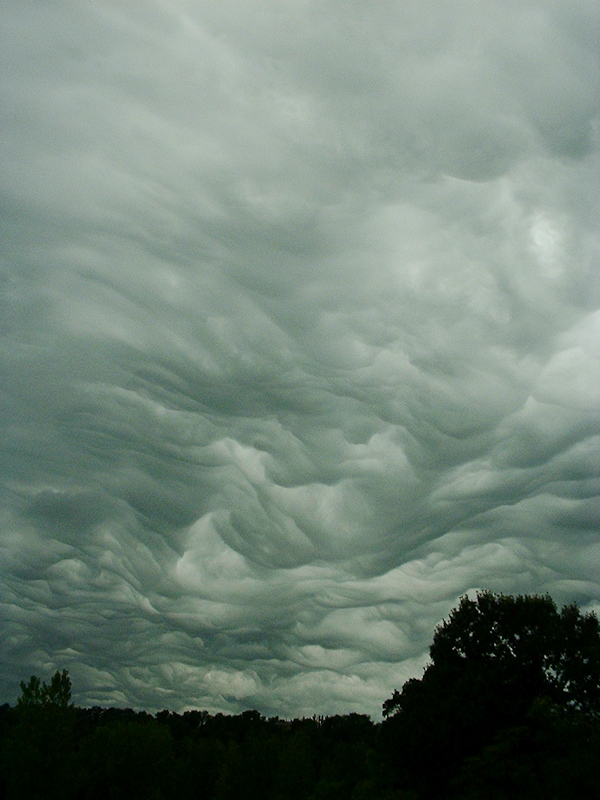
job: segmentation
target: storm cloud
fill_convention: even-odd
[[[599,8],[591,0],[399,2],[344,0],[180,0],[10,1],[2,13],[0,375],[1,520],[0,549],[0,678],[4,699],[14,702],[22,678],[68,668],[78,703],[236,712],[248,707],[283,716],[359,711],[378,716],[383,700],[424,666],[433,630],[462,594],[482,588],[513,593],[548,592],[557,600],[600,610],[600,221]]]

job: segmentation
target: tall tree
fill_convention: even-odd
[[[52,705],[61,708],[68,708],[71,698],[71,681],[67,670],[60,671],[58,669],[51,679],[49,684],[41,681],[39,677],[32,675],[28,683],[20,682],[21,693],[17,701],[17,707],[22,708],[36,706]]]
[[[54,798],[65,800],[74,796],[73,746],[74,709],[71,701],[71,682],[67,670],[57,671],[48,683],[33,675],[27,683],[21,681],[21,693],[17,701],[15,727],[2,755],[2,765],[9,797],[17,799]]]
[[[526,724],[534,702],[544,699],[557,709],[582,715],[591,720],[600,719],[600,625],[595,614],[584,614],[573,604],[559,611],[550,596],[511,596],[482,592],[474,599],[462,597],[458,606],[436,630],[430,650],[431,661],[420,680],[412,679],[384,703],[384,715],[388,717],[383,733],[397,768],[398,780],[413,783],[425,797],[444,796],[449,780],[466,757],[475,755],[492,742],[500,731]]]

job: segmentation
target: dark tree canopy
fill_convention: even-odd
[[[592,720],[600,718],[600,626],[596,615],[582,613],[575,604],[559,609],[549,596],[511,596],[482,592],[472,599],[465,596],[435,632],[430,650],[431,661],[420,680],[412,679],[384,703],[388,742],[396,752],[398,769],[413,775],[425,797],[442,796],[453,773],[465,758],[472,757],[494,741],[499,732],[529,724],[533,708],[541,702],[563,715],[573,715]],[[436,764],[436,774],[431,773],[431,764]]]
[[[476,675],[502,693],[508,691],[529,705],[535,697],[546,697],[556,704],[596,715],[600,714],[600,625],[595,613],[583,614],[574,603],[559,610],[550,596],[513,596],[482,592],[474,599],[462,597],[458,606],[436,630],[430,650],[431,662],[419,684],[454,681],[467,674]],[[412,685],[406,685],[401,693],[397,692],[384,703],[384,715],[401,712],[413,690]]]
[[[20,682],[21,694],[17,701],[17,707],[44,706],[54,706],[67,709],[71,699],[71,681],[67,670],[62,671],[57,670],[51,679],[49,684],[41,681],[39,677],[32,675],[28,683]]]
[[[433,664],[461,665],[470,660],[478,662],[500,681],[514,688],[517,682],[533,696],[546,696],[555,703],[594,713],[600,712],[600,639],[598,618],[593,614],[582,614],[576,605],[567,605],[560,612],[550,596],[502,596],[487,592],[479,594],[474,601],[463,597],[459,606],[436,631],[430,651]]]

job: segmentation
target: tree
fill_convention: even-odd
[[[559,611],[550,596],[511,596],[480,592],[474,600],[464,596],[448,618],[436,629],[430,651],[431,661],[420,680],[412,679],[384,703],[384,736],[397,768],[398,780],[412,781],[424,797],[444,796],[450,779],[465,758],[474,756],[492,743],[500,731],[526,724],[533,704],[544,699],[557,711],[577,714],[593,720],[600,720],[600,625],[595,614],[584,614],[573,604]]]
[[[174,781],[174,758],[172,737],[169,728],[151,719],[142,719],[132,721],[112,721],[101,725],[89,736],[82,741],[77,756],[77,767],[80,795],[91,800],[142,798],[161,800],[170,796]]]
[[[436,629],[430,652],[433,668],[457,671],[469,664],[476,664],[485,670],[499,688],[508,687],[522,699],[528,709],[535,697],[546,696],[557,704],[600,715],[600,631],[598,619],[594,614],[582,614],[576,605],[570,604],[559,611],[550,596],[509,596],[483,592],[473,600],[463,596],[457,609],[451,612],[449,619]]]
[[[2,760],[9,797],[31,800],[35,798],[59,798],[65,800],[75,795],[72,764],[73,750],[74,709],[71,700],[71,683],[67,670],[55,672],[49,683],[43,682],[36,676],[32,676],[27,683],[21,682],[21,691],[15,711],[16,721],[12,734],[4,749]]]
[[[561,799],[598,800],[598,765],[600,761],[600,725],[594,720],[577,712],[559,711],[549,700],[536,700],[522,725],[499,731],[493,742],[480,753],[465,760],[448,796],[468,800],[545,800],[549,798]]]
[[[17,707],[23,708],[27,707],[52,705],[61,708],[68,708],[71,698],[71,681],[67,670],[60,671],[58,669],[51,679],[50,683],[42,682],[39,677],[32,675],[28,683],[20,682],[21,694],[17,701]]]

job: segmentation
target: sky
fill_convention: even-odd
[[[5,0],[0,27],[0,252],[0,701],[15,702],[21,680],[68,669],[76,704],[233,713],[252,708],[268,716],[364,713],[380,719],[381,703],[409,678],[420,676],[435,627],[466,592],[550,593],[558,604],[576,601],[584,610],[600,610],[600,6],[591,0]]]

